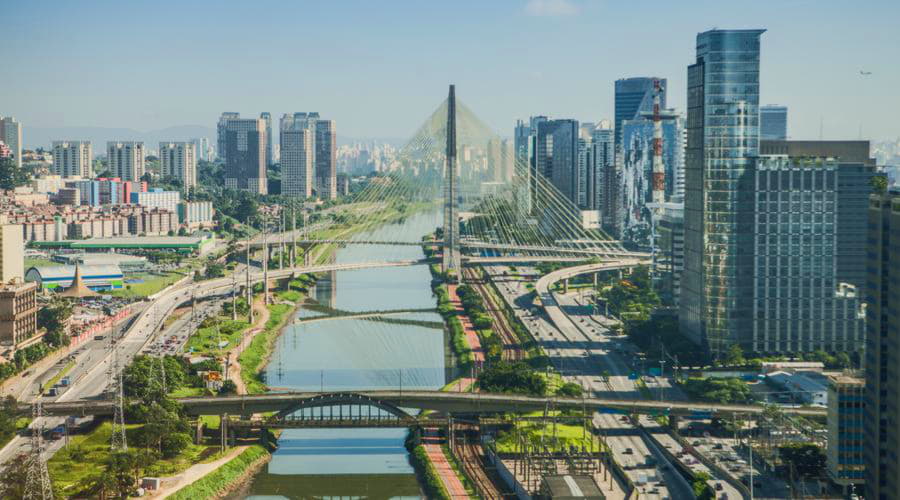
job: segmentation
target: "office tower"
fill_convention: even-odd
[[[108,167],[113,176],[128,181],[139,181],[144,174],[145,168],[145,151],[143,142],[127,141],[120,142],[110,141],[107,144],[107,155]]]
[[[22,125],[13,117],[6,117],[0,116],[0,142],[4,143],[10,148],[10,152],[15,160],[18,167],[22,168]]]
[[[647,204],[652,202],[652,165],[654,153],[654,125],[651,114],[632,119],[623,120],[619,131],[623,160],[619,189],[622,195],[623,213],[624,217],[623,221],[626,239],[632,239],[638,233],[650,237],[651,214]],[[670,200],[674,196],[677,183],[678,171],[683,162],[682,144],[681,140],[683,121],[680,115],[664,109],[661,113],[662,151],[665,179],[665,198]],[[641,241],[640,244],[649,244],[649,241]]]
[[[307,198],[312,196],[314,176],[314,144],[312,131],[307,128],[294,128],[292,124],[286,131],[284,120],[280,131],[281,143],[282,194],[294,197]]]
[[[325,200],[335,199],[337,195],[336,176],[336,132],[334,120],[317,120],[315,127],[315,160],[316,194],[318,198]]]
[[[560,193],[574,204],[577,203],[577,179],[578,121],[570,119],[540,120],[536,128],[535,169],[538,174],[544,176]]]
[[[861,304],[861,291],[851,284],[838,282],[838,246],[843,229],[840,225],[841,215],[865,221],[866,208],[857,204],[842,206],[839,195],[844,166],[835,158],[823,157],[759,156],[754,173],[747,173],[755,179],[751,194],[756,194],[753,254],[754,267],[741,270],[753,273],[752,327],[749,342],[741,344],[745,350],[770,353],[791,353],[821,350],[829,352],[856,352],[862,347],[865,327]],[[855,256],[860,263],[865,261],[862,253]],[[858,196],[865,199],[867,193]]]
[[[645,113],[653,113],[654,81],[658,80],[661,84],[660,105],[661,109],[666,109],[666,96],[667,82],[666,78],[648,77],[634,77],[615,80],[614,113],[615,145],[619,144],[621,140],[621,124],[623,120],[632,120],[638,118]]]
[[[711,30],[697,35],[696,62],[688,67],[688,89],[686,168],[684,221],[685,237],[684,271],[682,276],[679,320],[682,332],[718,357],[735,343],[750,351],[750,340],[753,288],[753,187],[748,172],[758,151],[758,114],[760,37],[764,30]],[[722,85],[718,82],[740,81],[741,85]]]
[[[796,158],[835,158],[839,164],[837,181],[838,185],[836,201],[838,209],[837,231],[836,236],[837,269],[836,282],[853,284],[860,293],[865,287],[866,271],[865,267],[867,222],[864,216],[868,206],[872,178],[877,174],[875,158],[870,157],[870,141],[778,141],[760,140],[760,156],[785,155]]]
[[[596,198],[595,205],[600,212],[600,219],[603,226],[609,226],[608,216],[612,213],[609,204],[612,199],[614,187],[610,182],[614,177],[611,172],[613,168],[615,159],[614,148],[614,131],[610,120],[601,120],[592,132],[592,146],[594,150],[593,158],[595,165],[595,180],[596,184],[595,193]]]
[[[245,190],[260,194],[267,194],[267,171],[265,163],[265,150],[267,141],[265,123],[262,119],[228,119],[225,126],[225,188]]]
[[[62,177],[70,177],[79,176],[85,178],[89,178],[93,176],[92,160],[93,160],[91,141],[53,141],[53,173]]]
[[[194,146],[196,155],[195,156],[196,160],[203,161],[211,161],[209,141],[206,137],[201,138],[195,138],[190,141]]]
[[[830,479],[844,488],[844,497],[848,499],[853,485],[862,485],[865,480],[864,450],[865,446],[865,381],[849,375],[836,375],[829,378],[827,423],[828,437],[826,454],[827,460],[827,471]]]
[[[194,142],[159,142],[159,155],[161,171],[163,176],[168,176],[177,178],[186,190],[197,185],[196,147]]]
[[[871,195],[868,222],[866,313],[865,386],[865,444],[866,498],[875,500],[894,499],[900,490],[900,463],[897,452],[900,448],[900,433],[897,426],[900,421],[900,373],[897,369],[900,364],[900,297],[896,285],[900,277],[900,192],[893,191],[888,193]]]
[[[580,136],[577,141],[576,176],[576,203],[581,210],[596,210],[595,200],[596,201],[595,189],[596,187],[596,166],[593,157],[594,153],[591,136],[582,129],[579,133]]]
[[[486,155],[488,175],[488,179],[494,182],[500,182],[504,181],[505,173],[503,169],[503,158],[502,143],[500,139],[495,137],[488,140],[486,147]]]
[[[274,140],[272,134],[272,126],[271,114],[268,112],[261,112],[260,119],[264,120],[267,140],[265,154],[265,162],[267,167],[273,165],[273,144]]]
[[[240,120],[240,114],[235,112],[223,112],[217,124],[217,148],[216,150],[218,161],[225,164],[227,160],[226,155],[227,146],[226,145],[227,125],[230,120]]]
[[[788,110],[786,106],[774,105],[766,105],[760,107],[760,124],[759,128],[760,134],[760,140],[783,140],[787,139],[787,114]]]
[[[500,167],[502,174],[502,180],[505,182],[511,182],[515,175],[515,169],[514,164],[515,160],[514,143],[512,139],[501,139],[501,163]]]

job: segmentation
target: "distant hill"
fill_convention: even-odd
[[[92,140],[95,155],[105,155],[106,141],[144,141],[148,149],[157,150],[159,141],[185,141],[199,137],[207,137],[214,146],[217,131],[213,128],[197,125],[184,125],[142,132],[138,130],[123,128],[85,127],[66,127],[52,128],[32,127],[24,126],[23,131],[23,141],[26,148],[32,149],[39,147],[49,148],[54,140]]]

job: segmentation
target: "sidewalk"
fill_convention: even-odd
[[[212,462],[195,464],[177,475],[161,479],[161,487],[159,491],[150,493],[146,498],[155,498],[162,499],[174,494],[178,491],[209,474],[236,457],[246,449],[246,446],[238,446],[230,449],[226,454]]]
[[[468,499],[469,497],[464,486],[450,464],[441,447],[441,446],[436,438],[423,438],[423,446],[432,464],[440,476],[443,484],[451,498],[455,498]]]
[[[473,354],[473,358],[477,367],[481,365],[485,362],[485,354],[480,342],[478,335],[471,322],[470,318],[466,315],[462,306],[461,301],[457,293],[458,284],[448,284],[447,287],[450,300],[457,312],[465,333],[467,342]]]

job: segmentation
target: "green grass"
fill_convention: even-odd
[[[198,329],[195,333],[190,336],[185,346],[186,349],[193,349],[194,353],[217,356],[232,348],[239,343],[246,329],[250,326],[249,322],[242,319],[235,321],[231,319],[219,316],[219,326],[210,326]],[[223,349],[218,346],[220,341],[226,341],[229,343]]]
[[[589,430],[585,431],[581,425],[565,423],[556,423],[555,428],[552,423],[544,424],[532,421],[526,422],[522,421],[517,426],[519,433],[524,434],[527,441],[537,446],[543,441],[545,447],[553,451],[567,451],[571,445],[579,449],[583,446],[589,450],[593,441],[593,449],[598,449],[600,445],[598,441]],[[516,434],[514,430],[499,432],[496,442],[496,450],[500,453],[511,453],[519,451],[516,442]]]
[[[144,273],[131,276],[129,277],[144,279],[143,283],[126,283],[124,288],[110,291],[109,294],[114,296],[130,298],[146,297],[154,294],[175,283],[186,275],[183,271],[173,271],[160,275]]]
[[[275,293],[276,297],[283,300],[296,303],[302,298],[302,294],[298,291],[294,290],[289,290],[285,291],[279,291]]]
[[[75,361],[73,360],[68,363],[52,378],[42,386],[46,389],[52,387],[58,383],[75,365]]]
[[[221,418],[219,415],[203,415],[199,417],[204,426],[209,429],[219,429]]]
[[[265,330],[257,334],[240,355],[239,360],[241,367],[241,376],[249,394],[254,394],[265,392],[267,388],[260,375],[263,364],[269,354],[272,344],[277,337],[280,329],[287,320],[290,312],[293,310],[293,306],[285,304],[268,305],[270,316],[265,325]]]
[[[254,445],[246,449],[237,456],[214,471],[177,492],[168,498],[175,500],[189,500],[201,498],[213,498],[217,497],[229,489],[236,480],[240,479],[249,466],[269,453],[262,446]]]
[[[59,491],[68,496],[78,492],[79,483],[102,469],[110,453],[111,423],[106,421],[87,434],[71,436],[68,450],[64,447],[48,461],[48,468],[52,481]],[[160,460],[143,472],[147,476],[167,476],[176,474],[197,463],[214,460],[217,456],[218,446],[190,445],[179,455],[171,459]],[[140,425],[126,425],[126,435],[131,435]]]
[[[169,393],[169,396],[173,398],[182,398],[204,396],[208,395],[209,391],[205,388],[195,387],[183,387]]]

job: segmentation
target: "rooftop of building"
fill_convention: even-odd
[[[72,248],[76,249],[103,248],[198,248],[211,238],[205,236],[131,236],[127,237],[99,238],[91,238],[83,240],[72,240],[54,241],[32,242],[35,246]]]
[[[844,385],[865,386],[865,381],[863,378],[847,374],[841,374],[839,375],[833,375],[829,376],[829,380],[833,383],[839,385]]]
[[[605,497],[592,477],[588,475],[545,475],[542,480],[545,491],[552,499],[604,499]]]
[[[76,266],[72,265],[57,265],[55,266],[36,266],[29,268],[26,273],[26,277],[34,271],[39,275],[42,280],[51,279],[70,279],[74,277]],[[87,264],[78,266],[82,276],[87,279],[97,276],[122,276],[123,274],[121,270],[117,264]]]

